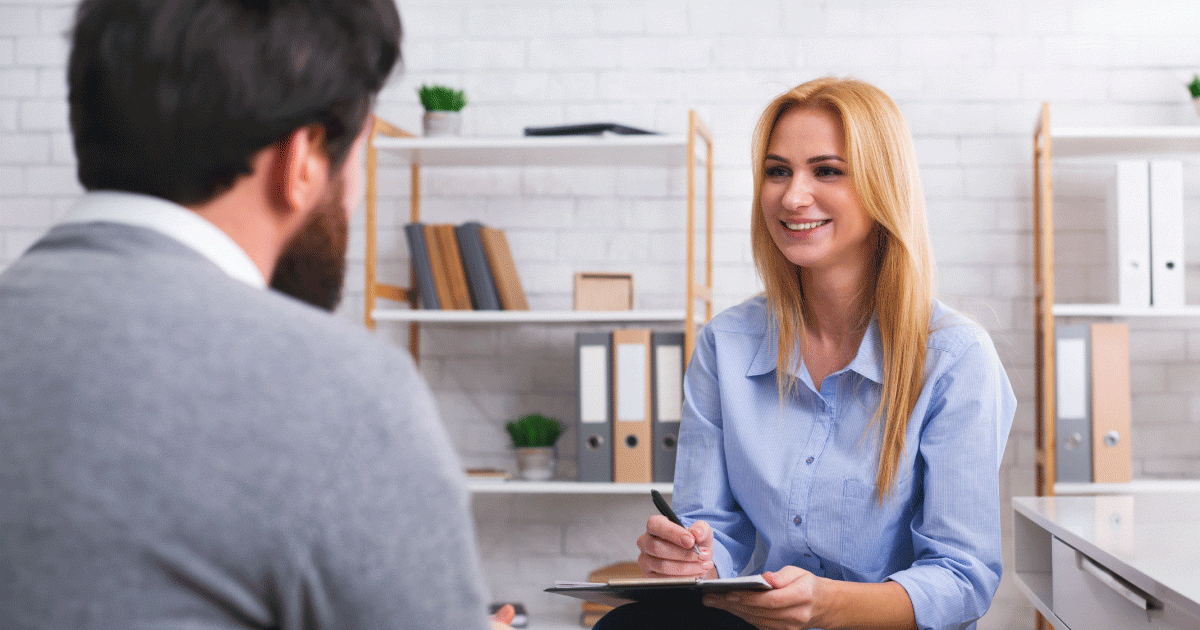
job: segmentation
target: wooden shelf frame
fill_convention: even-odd
[[[379,321],[409,321],[409,349],[415,361],[420,359],[419,330],[422,323],[487,325],[491,324],[593,322],[648,322],[667,321],[684,323],[685,361],[694,349],[697,324],[707,322],[713,315],[713,135],[695,111],[689,111],[686,137],[663,135],[602,137],[581,136],[497,138],[418,138],[376,117],[367,147],[364,318],[366,327],[373,330]],[[435,311],[407,316],[398,314],[401,309],[379,309],[376,304],[382,299],[409,304],[409,311],[417,311],[417,293],[411,288],[383,282],[378,279],[377,242],[378,181],[377,176],[380,150],[410,164],[411,185],[409,222],[421,221],[421,167],[488,166],[488,160],[472,159],[471,155],[488,155],[494,165],[515,166],[546,164],[542,156],[569,155],[566,165],[615,167],[648,164],[685,164],[687,173],[685,308],[671,319],[663,319],[663,311],[634,311],[620,315],[575,317],[559,311],[521,316],[493,314],[489,315],[451,316]],[[697,161],[704,165],[705,186],[703,194],[705,219],[703,280],[697,281]],[[698,316],[696,301],[703,302],[703,318]]]

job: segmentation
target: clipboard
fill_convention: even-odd
[[[697,604],[707,594],[735,591],[772,591],[772,586],[760,575],[728,578],[707,579],[697,578],[632,578],[612,579],[605,583],[579,582],[559,582],[544,591],[615,607],[631,602],[646,602],[676,604]]]

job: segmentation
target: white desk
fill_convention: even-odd
[[[1090,630],[1137,628],[1191,630],[1200,629],[1200,492],[1149,492],[1090,496],[1013,497],[1014,516],[1015,584],[1057,630]]]

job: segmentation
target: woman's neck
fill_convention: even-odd
[[[815,270],[804,268],[800,270],[804,296],[804,314],[807,332],[810,337],[825,342],[856,342],[861,339],[873,300],[873,276],[865,265],[860,266]]]

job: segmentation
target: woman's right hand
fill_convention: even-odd
[[[637,545],[641,552],[638,559],[638,564],[644,577],[692,577],[715,578],[717,574],[712,562],[714,538],[710,527],[705,521],[695,521],[689,529],[673,523],[664,516],[654,515],[647,522],[646,533],[638,538]],[[694,551],[693,546],[699,546],[700,555]]]

